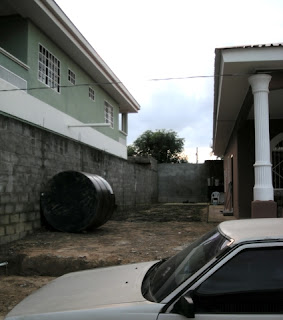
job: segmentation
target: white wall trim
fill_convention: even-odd
[[[29,70],[29,66],[24,63],[20,60],[18,59],[14,56],[5,50],[1,47],[0,48],[0,52],[4,55],[8,57],[10,59],[15,62],[22,67],[27,70]]]
[[[257,48],[253,47],[251,48],[247,48],[229,49],[222,51],[223,57],[223,59],[225,63],[232,62],[256,62],[261,61],[259,62],[266,61],[282,61],[282,57],[283,49],[282,47],[267,47]]]
[[[68,127],[68,125],[79,125],[83,123],[45,103],[38,99],[21,90],[15,91],[1,91],[4,90],[15,89],[15,87],[1,78],[0,81],[0,111],[12,116],[18,118],[42,128],[46,129],[96,148],[124,159],[127,159],[127,146],[112,139],[92,128],[86,127]]]
[[[26,90],[27,88],[27,81],[16,74],[7,69],[1,65],[0,66],[0,78],[14,86],[22,90]]]

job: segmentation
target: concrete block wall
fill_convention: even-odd
[[[180,164],[158,164],[158,188],[159,192],[158,197],[158,201],[162,203],[167,202],[177,203],[188,202],[192,203],[201,202],[207,202],[207,178],[209,177],[209,173],[206,164],[201,164],[184,163]]]
[[[59,172],[70,170],[81,171],[99,175],[106,179],[112,187],[115,194],[117,207],[119,210],[141,204],[146,204],[157,201],[157,176],[156,165],[154,161],[143,164],[130,162],[77,142],[33,126],[15,119],[0,114],[0,244],[7,243],[21,238],[41,226],[39,197],[49,179]]]

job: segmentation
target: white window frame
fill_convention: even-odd
[[[69,67],[68,72],[68,81],[74,85],[76,84],[76,75]]]
[[[93,101],[95,101],[95,90],[91,87],[89,85],[89,98]]]
[[[105,99],[104,104],[104,113],[105,123],[110,123],[110,126],[113,130],[114,126],[114,109],[112,105],[107,101]]]
[[[119,113],[119,129],[122,133],[127,134],[128,132],[127,127],[128,129],[128,114],[126,113]]]
[[[60,72],[61,64],[59,59],[55,56],[47,49],[42,45],[39,42],[38,57],[38,80],[43,83],[47,86],[51,88],[55,91],[59,93],[60,93]]]

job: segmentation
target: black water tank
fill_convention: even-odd
[[[94,229],[102,225],[110,219],[115,207],[115,197],[111,187],[107,181],[101,177],[97,175],[82,172],[70,171],[65,171],[54,176],[48,183],[45,190],[41,194],[41,206],[42,212],[48,224],[58,230],[65,232],[77,232]]]

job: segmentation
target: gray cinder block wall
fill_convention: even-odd
[[[159,192],[158,197],[158,201],[162,203],[166,202],[167,203],[178,203],[187,202],[191,203],[202,202],[207,202],[207,179],[209,176],[207,165],[203,164],[182,163],[180,164],[158,164],[158,188]]]
[[[0,244],[7,243],[21,238],[41,226],[40,211],[40,194],[48,180],[61,171],[73,170],[86,172],[99,175],[106,179],[112,187],[115,194],[118,211],[141,204],[148,204],[152,202],[157,202],[157,176],[156,161],[150,160],[145,163],[127,161],[80,143],[33,126],[15,119],[0,114]]]

